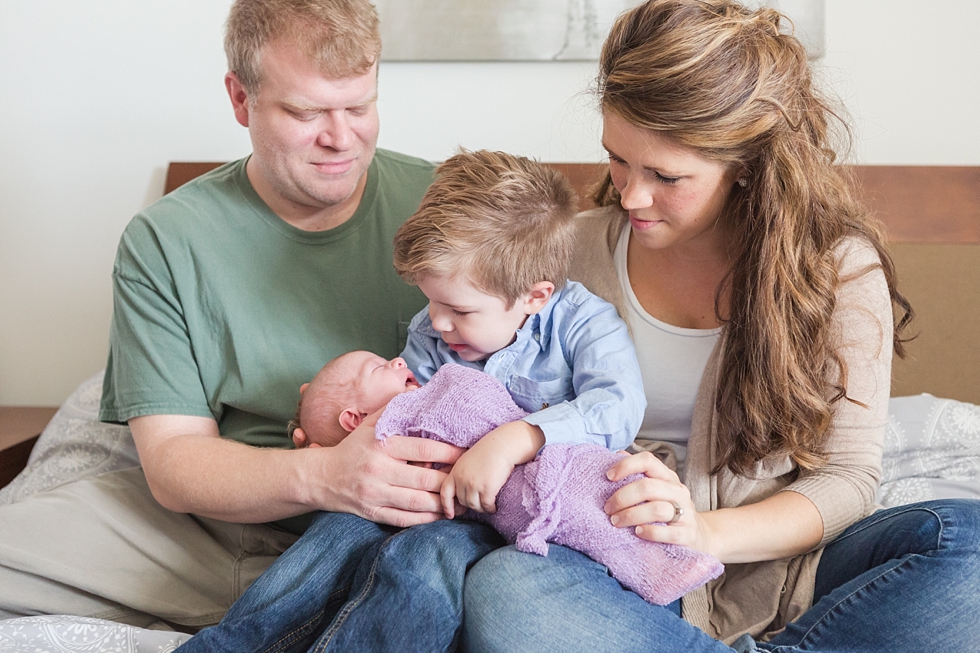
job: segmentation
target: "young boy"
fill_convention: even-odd
[[[646,404],[638,365],[628,330],[612,305],[567,278],[570,266],[577,199],[566,178],[552,169],[525,158],[498,152],[461,152],[442,163],[418,210],[395,233],[395,269],[407,282],[418,285],[430,302],[412,321],[403,358],[423,385],[442,364],[455,363],[480,369],[501,381],[519,406],[531,415],[495,429],[459,458],[442,487],[442,497],[447,516],[453,516],[453,495],[464,506],[480,512],[494,512],[496,495],[516,465],[530,461],[545,444],[593,442],[613,451],[627,448],[640,426]]]
[[[444,363],[455,363],[480,370],[499,380],[527,417],[501,424],[460,456],[443,483],[441,491],[446,517],[455,516],[454,500],[478,512],[494,512],[496,496],[516,465],[531,461],[545,444],[595,443],[613,452],[628,447],[640,425],[646,405],[641,376],[627,328],[611,305],[568,279],[577,197],[562,174],[530,160],[497,152],[463,152],[441,164],[417,211],[395,234],[395,265],[397,272],[427,295],[430,304],[412,320],[403,357],[418,383],[425,384]],[[413,527],[394,536],[378,535],[376,555],[357,552],[326,568],[305,562],[318,552],[338,548],[337,528],[350,528],[348,515],[323,512],[309,529],[235,604],[221,623],[187,642],[182,650],[260,650],[279,645],[297,627],[308,637],[312,623],[326,624],[320,639],[341,642],[345,625],[352,638],[345,651],[366,632],[391,637],[400,630],[391,621],[400,614],[411,614],[416,623],[438,618],[419,607],[399,604],[419,588],[403,586],[422,576],[435,579],[425,586],[426,605],[438,606],[439,617],[461,623],[463,577],[468,566],[497,546],[472,529],[482,525],[450,522]],[[367,570],[354,576],[371,584],[362,594],[339,581],[343,564]],[[366,418],[373,404],[350,409],[347,425]],[[343,423],[321,442],[337,442],[346,428]],[[450,539],[458,543],[449,556],[439,551]],[[297,444],[310,442],[302,428],[293,434]],[[297,570],[322,580],[301,583]],[[345,592],[352,600],[341,607],[334,598]],[[399,556],[383,537],[399,541]],[[329,614],[319,611],[327,597],[331,597]],[[332,406],[340,420],[348,406]],[[364,598],[379,586],[388,590]],[[389,646],[375,640],[374,651]]]

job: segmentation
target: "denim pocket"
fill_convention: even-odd
[[[534,380],[527,377],[515,375],[510,378],[507,388],[517,404],[530,413],[573,399],[575,396],[571,378],[562,378],[550,380]]]

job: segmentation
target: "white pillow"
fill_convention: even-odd
[[[934,499],[951,498],[980,498],[980,406],[948,399],[937,398],[928,394],[891,398],[889,406],[889,422],[885,434],[882,483],[878,497],[879,502],[886,507]]]
[[[0,505],[12,503],[28,496],[92,475],[139,466],[140,462],[128,426],[106,424],[99,421],[98,416],[104,370],[95,375],[81,384],[59,409],[43,432],[32,450],[26,467],[5,487],[0,490]]]

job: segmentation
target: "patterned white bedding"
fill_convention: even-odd
[[[83,617],[57,616],[36,616],[0,621],[0,652],[23,653],[170,653],[191,637],[187,634],[139,628],[113,622]]]
[[[932,499],[956,497],[980,499],[980,406],[926,395],[892,398],[884,449],[882,485],[877,499],[886,507]],[[0,506],[87,476],[140,465],[128,427],[100,423],[98,417],[103,371],[83,383],[60,408],[33,449],[27,466],[8,486],[0,490]],[[43,616],[0,621],[0,653],[167,653],[189,638],[189,634],[143,629],[96,619],[67,616]]]

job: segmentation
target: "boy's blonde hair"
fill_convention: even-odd
[[[568,179],[558,171],[530,159],[501,152],[463,150],[437,167],[435,180],[423,197],[420,207],[396,233],[394,245],[395,270],[411,285],[426,276],[462,276],[484,292],[502,299],[510,306],[529,291],[536,282],[551,281],[560,290],[567,280],[574,237],[573,219],[577,209],[577,197]]]
[[[381,43],[378,14],[372,3],[367,0],[237,0],[232,7],[226,24],[225,47],[229,71],[234,72],[247,91],[253,95],[257,91],[261,82],[261,50],[270,42],[280,40],[294,44],[325,74],[337,79],[366,73],[380,57]]]

